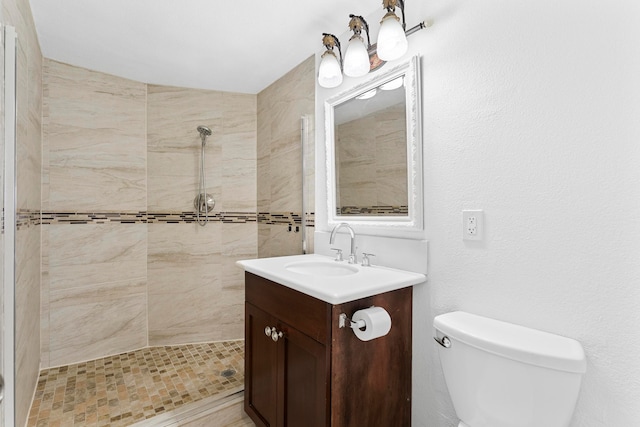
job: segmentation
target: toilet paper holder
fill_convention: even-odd
[[[339,328],[343,328],[347,326],[346,323],[349,322],[349,327],[353,329],[359,328],[357,329],[363,328],[366,326],[364,320],[354,321],[350,318],[348,317],[346,313],[341,313],[339,316]]]

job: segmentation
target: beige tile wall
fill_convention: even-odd
[[[43,166],[44,182],[49,185],[43,187],[43,211],[94,212],[98,211],[129,212],[144,211],[146,207],[146,84],[52,61],[46,59],[44,73],[44,151],[48,154]]]
[[[215,211],[244,213],[255,219],[256,204],[256,95],[251,95],[148,85],[52,61],[45,60],[43,210],[54,214],[63,212],[178,213],[192,211],[197,189],[201,141],[196,126],[205,124],[214,132],[205,145],[206,157],[207,189],[217,200]],[[146,346],[242,338],[244,287],[243,274],[234,261],[257,256],[257,228],[255,220],[243,223],[210,222],[204,228],[192,223],[146,222],[140,219],[133,224],[97,220],[79,224],[52,221],[43,225],[42,324],[42,360],[47,367],[71,363]]]
[[[162,211],[180,212],[193,210],[193,200],[197,192],[201,141],[196,129],[199,124],[209,127],[213,133],[207,140],[205,147],[207,187],[216,200],[216,211],[235,211],[256,212],[256,96],[243,94],[149,85],[148,90],[148,208],[149,212]]]
[[[300,119],[304,114],[309,116],[309,136],[305,162],[307,173],[308,211],[313,212],[314,150],[314,139],[313,120],[315,88],[315,66],[314,57],[310,57],[288,73],[258,94],[258,124],[257,195],[259,212],[301,212],[302,172],[302,157],[300,129]],[[287,227],[280,225],[259,224],[259,257],[299,254],[302,249],[300,233],[287,232]],[[309,236],[313,229],[309,228]],[[308,251],[312,252],[312,244]]]
[[[209,127],[213,133],[207,140],[205,147],[207,190],[216,200],[214,212],[235,212],[256,213],[256,95],[251,95],[149,85],[148,91],[148,212],[180,212],[193,210],[193,200],[197,193],[201,147],[200,136],[196,129],[199,124]],[[241,270],[234,264],[236,260],[257,257],[256,222],[238,224],[211,222],[203,227],[193,223],[168,224],[164,223],[148,224],[149,345],[165,345],[241,338],[243,334],[244,281]]]
[[[142,347],[147,344],[146,295],[146,274],[147,238],[145,224],[126,224],[108,223],[79,225],[52,224],[43,226],[48,235],[49,317],[49,365],[56,366],[91,359]]]
[[[49,60],[44,61],[42,206],[43,212],[114,212],[135,213],[146,210],[146,85],[128,80]],[[147,247],[146,224],[107,223],[67,224],[54,223],[42,225],[42,253],[41,356],[43,366],[54,366],[72,363],[142,347],[147,344],[147,276],[146,267]]]
[[[42,57],[28,0],[2,0],[2,23],[15,27],[18,36],[17,53],[17,144],[16,148],[17,206],[19,212],[40,212],[41,131],[42,65]],[[40,256],[40,228],[35,224],[29,224],[20,228],[16,233],[15,263],[16,267],[15,300],[15,362],[16,383],[15,392],[16,425],[24,425],[38,375],[39,363]]]
[[[193,224],[148,224],[149,254],[148,258],[149,306],[149,345],[171,345],[183,343],[237,339],[243,337],[244,307],[244,279],[241,270],[234,264],[238,259],[256,258],[257,242],[255,224],[227,224],[212,222],[203,227]]]

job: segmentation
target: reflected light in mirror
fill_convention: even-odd
[[[356,99],[363,100],[369,99],[375,96],[377,92],[377,90],[378,89],[374,88],[355,97]]]
[[[379,89],[386,90],[394,90],[398,88],[403,86],[404,80],[402,76],[395,79],[381,85]]]

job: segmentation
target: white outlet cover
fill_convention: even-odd
[[[484,216],[482,210],[462,210],[462,232],[463,240],[476,241],[483,240],[484,228]]]

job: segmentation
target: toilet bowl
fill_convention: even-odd
[[[460,420],[459,427],[564,427],[569,425],[579,393],[582,377],[586,370],[586,359],[581,345],[576,340],[459,311],[438,316],[434,319],[435,337],[446,384],[457,415]]]

